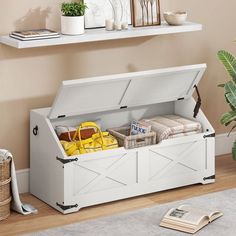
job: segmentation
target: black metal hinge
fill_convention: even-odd
[[[58,118],[65,118],[67,116],[65,115],[59,115]]]
[[[59,204],[57,201],[56,205],[60,207],[61,209],[65,211],[66,210],[73,208],[77,208],[78,206],[78,204],[72,205],[65,205]]]
[[[61,163],[66,164],[71,162],[78,161],[78,158],[70,159],[64,159],[57,157],[56,156],[56,160],[60,161]]]
[[[211,133],[213,134],[206,135],[202,136],[205,138],[214,137],[216,136],[215,133]]]
[[[198,114],[199,110],[201,106],[201,99],[199,91],[197,85],[194,85],[195,91],[196,89],[197,97],[198,97],[193,113],[194,111],[194,113],[193,117],[196,118]]]
[[[215,175],[211,175],[213,176],[205,177],[203,179],[204,181],[207,180],[215,179]]]

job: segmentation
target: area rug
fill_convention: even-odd
[[[195,207],[211,209],[217,209],[223,212],[224,216],[218,219],[202,229],[195,235],[202,236],[236,236],[236,189],[231,189],[225,191],[213,193],[179,201],[150,207],[126,213],[123,213],[110,216],[82,222],[65,226],[34,233],[26,235],[28,236],[177,236],[188,235],[188,234],[160,227],[159,224],[163,216],[170,208],[179,206],[181,204],[190,204]]]

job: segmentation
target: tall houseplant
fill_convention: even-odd
[[[61,30],[62,34],[72,35],[76,35],[83,34],[84,32],[84,16],[87,5],[82,1],[84,0],[79,0],[76,2],[66,2],[62,3],[61,8],[62,15],[61,18]]]
[[[222,50],[218,52],[218,57],[220,61],[221,61],[231,77],[231,80],[227,82],[224,84],[220,84],[219,87],[223,87],[225,91],[225,98],[227,103],[228,103],[231,110],[230,111],[223,114],[220,121],[223,125],[227,126],[233,123],[233,125],[230,131],[231,132],[235,127],[236,129],[236,59],[233,55],[226,51]],[[236,141],[235,141],[232,149],[233,159],[236,160]]]

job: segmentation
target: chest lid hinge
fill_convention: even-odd
[[[205,177],[203,179],[204,181],[207,180],[215,179],[215,175],[211,175],[213,176]]]
[[[64,159],[57,157],[56,156],[56,160],[57,160],[64,164],[70,163],[76,161],[78,161],[78,158],[70,159]]]
[[[72,208],[77,208],[78,206],[78,204],[70,205],[65,205],[59,204],[57,201],[56,205],[60,207],[63,211],[68,210]]]
[[[201,98],[197,85],[194,85],[195,91],[196,89],[197,97],[198,97],[197,100],[195,107],[193,112],[194,112],[193,118],[194,117],[195,119],[197,115],[201,106]]]

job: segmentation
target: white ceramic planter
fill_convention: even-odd
[[[76,35],[83,34],[84,32],[84,16],[61,16],[61,33],[67,35]]]

